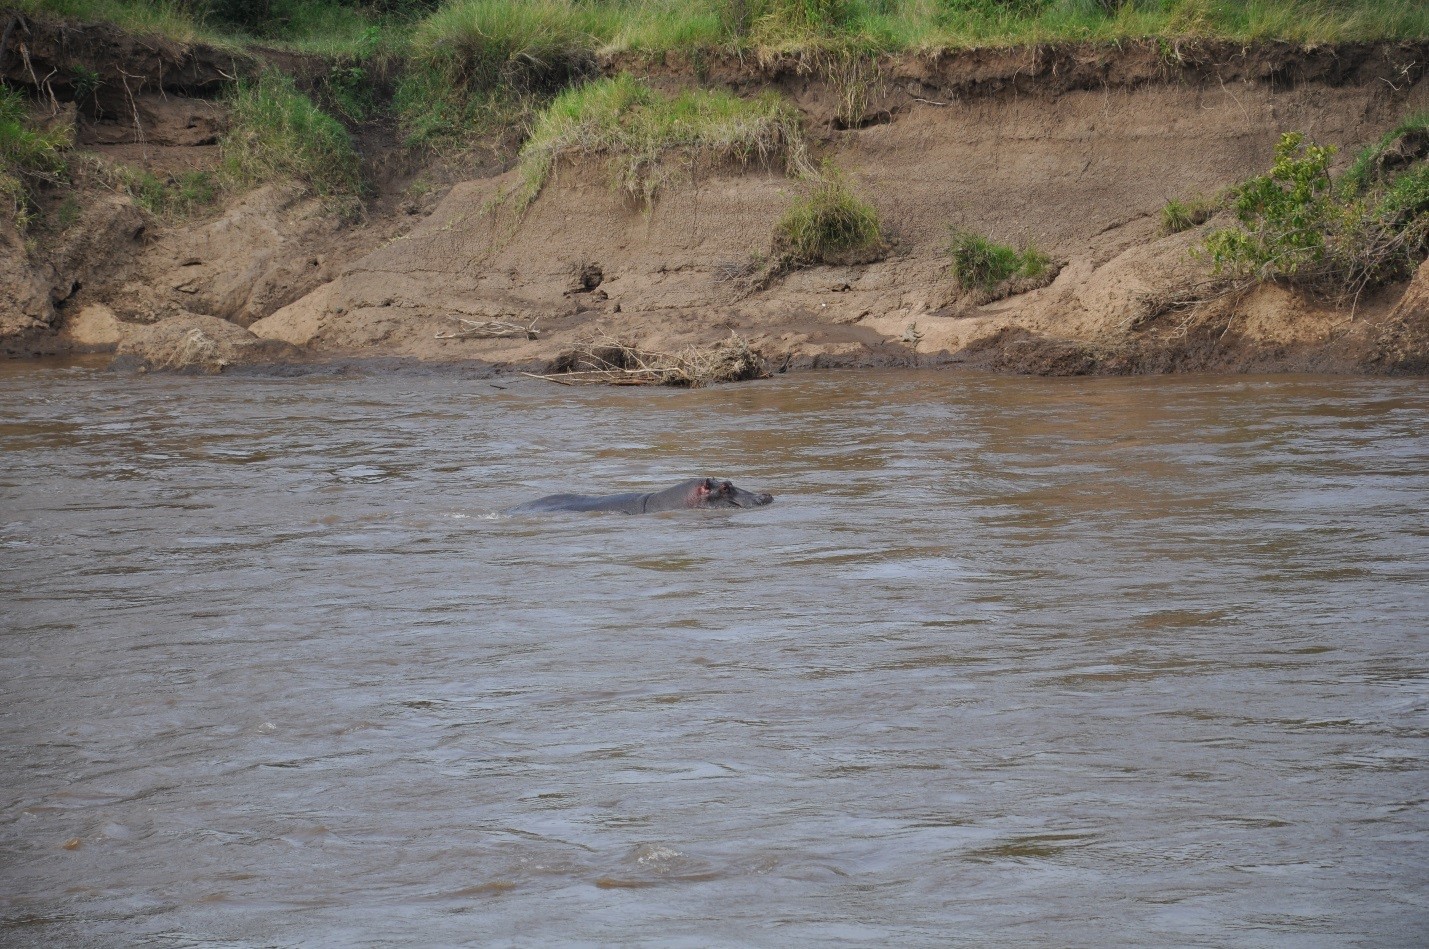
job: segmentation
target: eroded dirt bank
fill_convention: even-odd
[[[567,161],[528,209],[516,211],[510,150],[446,165],[429,189],[412,169],[387,175],[362,219],[344,219],[293,187],[264,186],[199,220],[165,224],[113,194],[91,196],[78,220],[27,253],[15,235],[6,235],[1,276],[14,302],[0,316],[10,353],[109,347],[155,367],[386,356],[538,366],[594,338],[611,338],[666,352],[740,336],[776,366],[966,363],[1003,370],[1062,373],[1225,369],[1424,372],[1429,368],[1429,275],[1352,300],[1321,299],[1279,284],[1213,292],[1207,262],[1192,253],[1209,226],[1165,236],[1159,215],[1167,200],[1209,195],[1265,169],[1280,133],[1294,130],[1350,153],[1429,103],[1429,42],[1303,49],[1277,44],[1255,49],[1151,45],[982,51],[886,61],[849,109],[849,79],[790,61],[708,64],[608,62],[666,87],[703,80],[747,91],[773,86],[800,106],[816,157],[832,158],[883,217],[888,251],[869,263],[781,270],[769,266],[775,222],[808,185],[772,168],[697,164],[680,167],[652,206],[632,201],[614,188],[602,160]],[[150,86],[121,120],[117,107],[80,103],[80,144],[153,164],[211,161],[205,86],[188,74],[177,87]],[[1014,245],[1032,241],[1061,265],[1050,285],[990,301],[962,291],[948,269],[948,231],[956,226]],[[484,338],[472,325],[498,321],[535,330],[513,338]],[[364,138],[368,165],[380,168],[390,141]]]

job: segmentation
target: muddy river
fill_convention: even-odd
[[[0,714],[0,941],[6,945],[349,946],[400,944],[1413,946],[1429,939],[1429,391],[1422,381],[1247,377],[1045,381],[949,373],[819,374],[703,391],[581,389],[449,375],[167,379],[14,363],[0,366]],[[778,496],[772,507],[729,513],[505,516],[502,509],[549,492],[649,490],[707,472]]]

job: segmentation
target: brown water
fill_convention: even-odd
[[[1041,381],[956,374],[823,374],[706,391],[584,390],[456,377],[179,379],[9,365],[0,370],[0,553],[4,806],[0,816],[0,940],[12,945],[905,944],[1410,946],[1429,940],[1429,389],[1423,382],[1256,377]],[[500,509],[555,490],[646,490],[706,472],[779,495],[773,507],[729,514],[501,516]]]

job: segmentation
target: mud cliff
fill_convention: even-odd
[[[601,156],[563,162],[529,207],[511,200],[519,184],[508,142],[433,170],[383,157],[397,145],[373,133],[361,139],[369,167],[386,169],[363,216],[341,216],[296,187],[271,184],[195,220],[161,221],[114,195],[90,195],[78,220],[23,242],[13,233],[0,235],[1,329],[10,354],[113,347],[156,365],[184,365],[183,349],[213,368],[230,362],[392,356],[536,367],[599,335],[668,351],[741,337],[774,365],[965,364],[1006,370],[1056,373],[1266,369],[1424,373],[1429,364],[1426,272],[1353,300],[1324,297],[1275,283],[1219,289],[1197,247],[1217,219],[1179,234],[1164,234],[1160,214],[1168,200],[1212,195],[1265,169],[1280,133],[1295,130],[1349,154],[1429,103],[1429,42],[1311,47],[1135,44],[965,51],[882,60],[850,96],[850,78],[793,58],[755,62],[605,61],[603,70],[636,72],[661,89],[707,82],[747,93],[772,88],[798,105],[815,158],[831,158],[882,217],[887,242],[875,259],[835,266],[774,267],[775,222],[809,184],[772,167],[690,159],[649,204],[616,190]],[[82,103],[76,115],[82,149],[166,169],[211,163],[222,112],[204,71],[248,68],[207,53],[172,49],[157,67],[124,66],[133,87],[124,102]],[[948,241],[954,227],[1013,244],[1033,243],[1056,262],[1050,284],[990,297],[964,291],[949,271]],[[471,327],[497,321],[533,332],[491,339]],[[6,79],[26,84],[38,52],[27,66],[7,55]],[[101,68],[124,57],[115,42],[87,55]],[[48,90],[63,109],[65,89]]]

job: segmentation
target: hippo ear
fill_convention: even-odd
[[[706,478],[699,486],[697,490],[702,495],[708,494],[717,491],[718,487],[718,483],[713,478]]]

